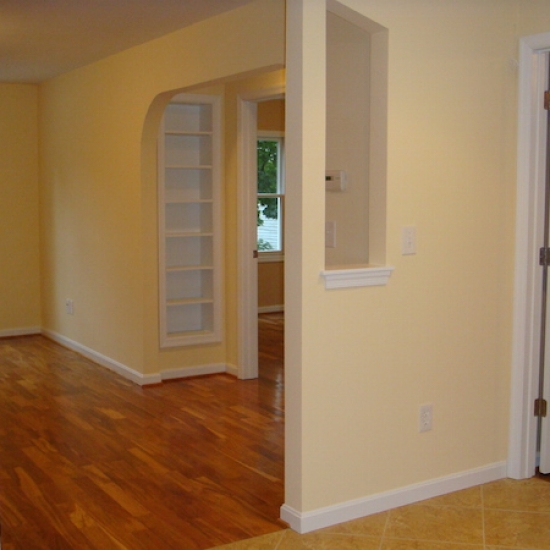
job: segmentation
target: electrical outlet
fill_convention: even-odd
[[[419,432],[424,432],[432,430],[433,426],[433,404],[426,404],[421,406],[420,405],[419,414]]]
[[[74,314],[74,307],[73,300],[69,299],[66,299],[65,304],[65,309],[67,314],[72,315]]]

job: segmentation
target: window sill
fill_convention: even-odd
[[[371,286],[385,286],[394,268],[389,266],[348,265],[350,266],[335,266],[321,272],[326,289],[330,289]]]
[[[284,262],[284,252],[259,252],[258,257],[258,263],[267,263]]]

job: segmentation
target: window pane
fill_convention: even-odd
[[[282,218],[281,199],[278,197],[270,198],[258,198],[258,251],[282,251],[282,246],[281,238],[282,232]]]
[[[278,182],[279,176],[278,172],[279,164],[279,141],[275,140],[258,140],[258,145],[257,149],[258,155],[258,193],[278,193]]]

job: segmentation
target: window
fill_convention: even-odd
[[[280,137],[259,137],[257,144],[257,160],[258,168],[257,191],[257,244],[259,253],[281,253],[283,249],[283,222],[284,200],[284,176],[283,172],[284,162],[284,139]]]

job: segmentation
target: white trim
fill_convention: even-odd
[[[160,373],[155,374],[145,375],[123,364],[77,342],[73,340],[48,329],[43,329],[42,334],[52,340],[61,345],[79,353],[85,357],[102,366],[140,385],[153,384],[159,383],[162,381]]]
[[[540,291],[537,249],[540,245],[543,223],[542,211],[544,182],[541,176],[541,156],[539,152],[546,139],[541,134],[540,98],[536,98],[543,85],[541,76],[547,72],[542,65],[546,50],[550,49],[550,32],[523,38],[520,42],[519,75],[517,191],[516,217],[515,270],[512,365],[508,469],[508,477],[519,479],[530,477],[534,474],[536,459],[536,422],[532,412],[532,403],[535,397],[538,383],[538,350],[540,319]]]
[[[284,262],[284,252],[259,252],[258,259],[258,263],[277,263]]]
[[[221,112],[222,107],[221,96],[217,95],[180,93],[174,96],[167,105],[159,129],[157,161],[158,177],[158,228],[159,272],[159,313],[160,347],[164,348],[218,342],[223,340],[223,294],[222,290],[223,268],[221,192],[222,169],[221,164],[222,149]],[[164,141],[166,120],[166,110],[171,104],[194,105],[210,105],[212,109],[212,123],[210,135],[211,139],[211,150],[212,220],[211,236],[213,249],[212,256],[212,329],[171,333],[168,326],[168,302],[166,282],[167,266],[166,261],[166,238],[168,233],[166,225],[165,145]],[[209,235],[210,231],[204,234],[197,232],[196,237]],[[197,272],[201,272],[201,266],[193,266]],[[196,168],[192,166],[181,166],[181,168]]]
[[[147,385],[158,384],[166,380],[170,380],[214,374],[227,372],[236,376],[236,367],[222,363],[199,365],[194,367],[167,369],[154,374],[143,374],[119,362],[93,350],[73,340],[47,329],[42,329],[42,334],[55,342],[80,354],[92,361],[141,386]]]
[[[389,266],[382,267],[352,267],[340,269],[330,269],[321,271],[321,275],[324,280],[325,288],[332,289],[354,287],[377,286],[382,286],[386,285],[394,268]]]
[[[4,338],[11,337],[32,335],[41,334],[41,327],[26,327],[22,328],[6,329],[0,330],[0,338]]]
[[[238,378],[243,379],[258,377],[257,270],[258,259],[253,257],[253,252],[257,246],[256,221],[257,197],[257,160],[256,156],[257,140],[257,101],[284,97],[284,87],[277,87],[269,89],[249,91],[239,96],[238,101],[238,212],[238,263],[239,269],[238,290]]]
[[[238,264],[239,268],[238,291],[238,377],[242,379],[256,378],[258,374],[258,347],[256,310],[257,306],[257,258],[254,258],[253,253],[257,246],[255,229],[250,221],[255,218],[256,200],[256,192],[255,175],[257,171],[257,159],[254,153],[256,145],[257,105],[255,101],[249,101],[239,98],[238,105],[239,109],[238,124],[238,170],[239,174],[238,183]]]
[[[237,366],[236,365],[228,364],[226,366],[226,373],[230,375],[234,376],[238,378],[239,376],[239,371]]]
[[[226,373],[228,369],[226,365],[222,363],[218,363],[216,364],[208,364],[191,367],[176,368],[160,371],[160,377],[162,381],[186,378],[191,377],[202,376],[210,374]]]
[[[264,306],[258,307],[258,313],[268,313],[283,312],[284,310],[284,306],[285,305],[282,304],[278,305]]]
[[[287,505],[281,506],[281,519],[288,523],[292,529],[300,533],[305,533],[362,517],[388,510],[445,494],[501,479],[506,477],[506,462],[498,462],[485,466],[416,484],[366,497],[345,502],[337,505],[320,508],[309,512],[301,513]]]
[[[259,252],[258,257],[258,263],[277,263],[284,262],[284,252]]]

